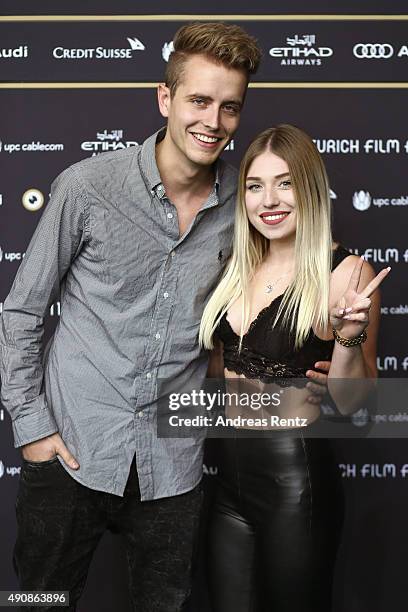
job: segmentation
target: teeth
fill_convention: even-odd
[[[267,220],[275,220],[280,219],[285,217],[287,213],[282,213],[284,214],[278,214],[274,215],[264,216],[263,218]]]
[[[219,139],[215,137],[209,137],[202,134],[194,133],[194,135],[198,140],[209,143],[213,143],[218,141]]]

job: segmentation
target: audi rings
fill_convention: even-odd
[[[357,43],[353,48],[353,55],[359,59],[387,59],[393,56],[394,52],[394,49],[391,44],[385,43]]]

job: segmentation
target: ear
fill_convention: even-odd
[[[159,83],[157,91],[158,103],[160,113],[164,117],[169,117],[169,111],[171,103],[171,99],[170,90],[164,83]]]

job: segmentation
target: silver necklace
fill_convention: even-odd
[[[265,291],[268,295],[269,294],[273,292],[275,288],[282,279],[290,273],[288,272],[287,272],[274,281],[267,283]]]

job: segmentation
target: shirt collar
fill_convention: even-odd
[[[149,190],[152,194],[156,193],[161,200],[165,195],[165,191],[156,162],[155,148],[157,143],[161,141],[165,136],[167,127],[163,127],[145,140],[142,145],[140,157],[140,167],[146,182]],[[215,192],[218,196],[223,163],[222,160],[217,160],[215,168],[215,180],[214,184]]]

